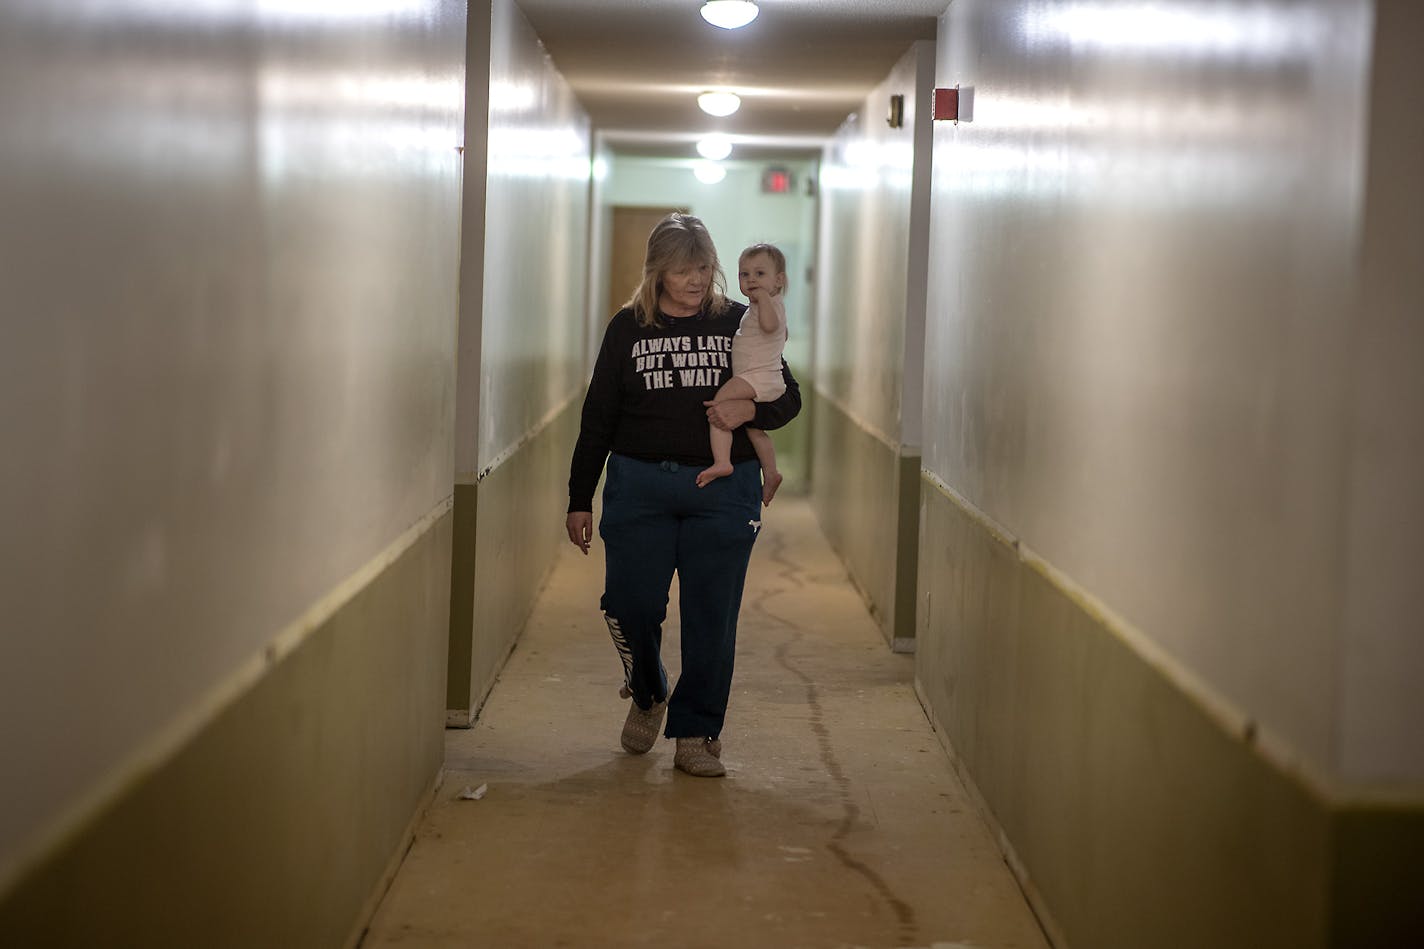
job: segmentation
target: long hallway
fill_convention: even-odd
[[[0,948],[32,949],[348,949],[365,946],[705,946],[1124,949],[1402,949],[1424,931],[1424,256],[1424,2],[1406,0],[781,0],[733,31],[674,0],[307,0],[51,3],[0,3],[0,257],[0,449],[0,618]],[[609,322],[648,275],[650,231],[673,208],[703,221],[735,301],[742,249],[769,242],[785,256],[786,356],[802,409],[777,435],[778,468],[805,500],[769,509],[744,610],[722,781],[675,774],[670,742],[639,758],[621,752],[620,665],[598,610],[602,548],[582,559],[561,528],[585,397]],[[620,394],[715,395],[731,337],[707,325],[632,344]],[[649,437],[646,458],[700,460],[705,426],[697,417],[687,452]]]
[[[625,704],[616,696],[621,671],[597,609],[602,563],[598,544],[587,559],[566,544],[522,637],[472,729],[447,731],[444,779],[361,947],[632,947],[955,947],[1037,949],[1048,945],[983,821],[955,775],[913,692],[913,657],[891,653],[819,530],[807,502],[788,498],[769,509],[753,561],[739,629],[738,670],[725,738],[728,779],[700,780],[672,770],[671,743],[663,739],[647,757],[628,756],[617,742]],[[665,636],[665,661],[672,677],[678,668],[675,589]]]

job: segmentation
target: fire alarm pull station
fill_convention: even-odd
[[[952,88],[935,88],[933,95],[933,116],[935,121],[952,120],[957,123],[959,116],[959,86]]]

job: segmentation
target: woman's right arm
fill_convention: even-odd
[[[782,365],[783,380],[786,386],[786,391],[774,401],[767,403],[756,403],[752,422],[753,426],[768,431],[782,427],[798,415],[802,406],[799,385],[791,373],[788,365],[783,358]]]

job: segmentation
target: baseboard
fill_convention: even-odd
[[[400,842],[362,906],[350,935],[344,944],[345,949],[359,949],[380,906],[414,843],[417,830],[432,806],[444,782],[445,772],[443,768],[436,774],[420,805],[413,814],[400,838]]]
[[[951,765],[952,769],[974,804],[978,813],[988,826],[1008,866],[1047,940],[1054,949],[1070,949],[1066,935],[1053,917],[1051,909],[1035,885],[1027,867],[1017,853],[974,780],[972,775],[956,753],[926,696],[917,675],[914,681],[915,692],[922,709]]]
[[[889,442],[882,434],[867,429],[840,404],[819,391],[813,391],[813,469],[816,476],[811,486],[811,500],[824,536],[843,562],[852,581],[892,651],[913,652],[905,646],[917,635],[915,620],[919,514],[919,456]]]
[[[580,403],[573,399],[563,410],[481,472],[476,483],[456,484],[454,503],[456,529],[450,595],[449,661],[445,705],[449,727],[469,727],[519,636],[552,569],[560,543],[565,542],[562,520],[529,518],[529,511],[562,511],[566,505],[568,463],[580,420]]]

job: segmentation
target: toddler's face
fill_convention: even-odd
[[[739,286],[743,295],[749,297],[754,290],[763,289],[773,296],[784,288],[785,274],[777,272],[774,262],[768,254],[759,253],[743,258],[739,263]]]

